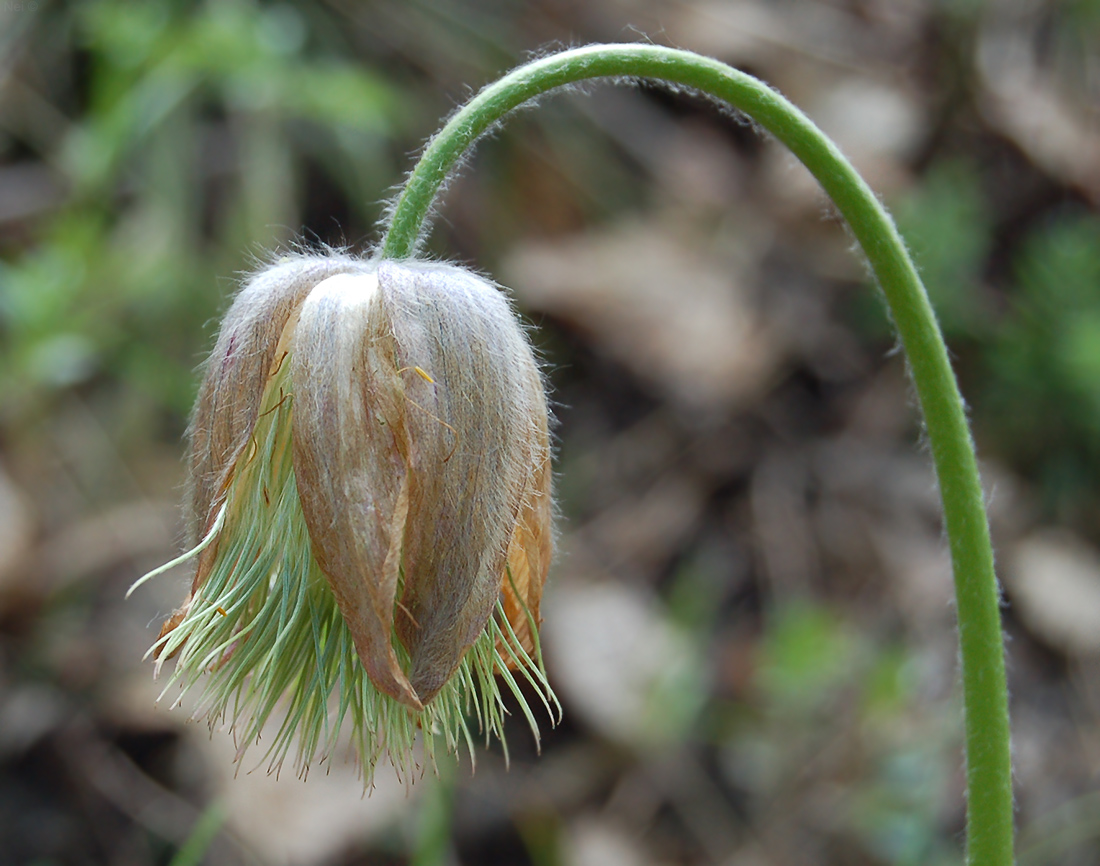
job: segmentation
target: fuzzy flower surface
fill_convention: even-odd
[[[295,746],[298,772],[333,753],[342,734],[349,735],[368,784],[378,761],[386,754],[400,772],[415,769],[413,747],[419,737],[432,764],[438,750],[473,749],[473,733],[503,738],[504,691],[512,692],[537,738],[537,723],[524,694],[534,694],[550,713],[557,703],[546,681],[538,642],[539,606],[553,545],[548,409],[540,372],[524,334],[500,289],[465,269],[441,264],[363,260],[334,255],[287,257],[250,278],[229,309],[205,372],[190,432],[189,551],[138,582],[190,558],[195,563],[190,592],[181,607],[167,619],[153,648],[158,667],[176,657],[167,691],[201,690],[200,713],[233,729],[239,757],[263,735],[269,769],[278,769]]]

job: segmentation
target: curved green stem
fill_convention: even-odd
[[[872,192],[831,141],[793,105],[763,83],[720,62],[688,52],[647,45],[595,45],[543,58],[516,70],[478,93],[430,142],[394,206],[381,253],[384,258],[406,258],[415,254],[428,212],[442,184],[472,143],[515,108],[546,91],[585,79],[623,77],[663,81],[709,95],[739,110],[786,145],[814,174],[854,233],[885,295],[902,342],[920,400],[940,488],[953,563],[964,688],[968,794],[967,863],[983,866],[1010,866],[1013,862],[1013,809],[1007,692],[997,584],[982,491],[964,408],[930,302],[892,220]]]

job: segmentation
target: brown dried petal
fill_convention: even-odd
[[[461,269],[449,266],[382,262],[377,269],[382,303],[396,339],[397,364],[405,383],[410,501],[404,548],[404,589],[396,622],[398,634],[411,656],[409,679],[421,701],[429,701],[453,674],[463,655],[482,632],[499,595],[505,562],[532,471],[539,465],[539,424],[545,424],[546,407],[541,388],[531,389],[539,374],[532,353],[504,296],[491,284]],[[527,582],[541,587],[541,576]]]
[[[524,650],[533,657],[536,643],[533,631],[541,624],[540,603],[553,551],[552,473],[546,416],[533,435],[534,466],[508,551],[506,566],[501,582],[502,604],[509,623]],[[537,396],[544,401],[541,382],[536,376],[533,386],[537,388]]]
[[[391,642],[394,604],[401,562],[403,536],[412,495],[404,453],[406,407],[393,334],[379,304],[377,279],[372,273],[336,276],[318,285],[301,306],[292,353],[294,466],[302,508],[318,564],[325,573],[367,673],[378,688],[416,710],[423,707],[401,668]]]

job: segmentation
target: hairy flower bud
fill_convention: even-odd
[[[501,735],[504,709],[497,676],[517,698],[537,737],[534,720],[513,671],[529,681],[548,709],[555,700],[542,671],[538,642],[539,604],[552,550],[550,455],[546,398],[533,353],[504,296],[487,281],[452,265],[363,260],[334,256],[288,258],[251,278],[230,308],[206,370],[191,430],[189,513],[192,549],[141,581],[191,556],[197,560],[189,597],[165,623],[153,650],[160,661],[179,653],[171,683],[204,683],[211,722],[229,715],[242,730],[242,754],[278,704],[285,704],[286,719],[269,749],[273,767],[280,765],[297,731],[299,767],[330,752],[347,717],[368,778],[384,749],[399,768],[406,768],[418,728],[431,757],[436,735],[450,751],[471,740],[465,714],[472,711],[486,735]]]

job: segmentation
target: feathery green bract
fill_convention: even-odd
[[[366,674],[325,577],[314,558],[295,483],[291,443],[290,364],[285,361],[268,385],[251,446],[231,485],[215,538],[215,561],[180,623],[151,649],[164,658],[179,654],[162,697],[179,684],[179,700],[195,686],[202,690],[197,715],[207,716],[212,728],[227,722],[237,740],[239,761],[271,720],[274,737],[264,752],[269,771],[279,772],[298,735],[295,768],[303,776],[312,762],[332,756],[346,731],[368,786],[378,761],[386,755],[402,777],[419,768],[412,752],[419,732],[426,764],[434,766],[439,749],[456,754],[464,745],[474,760],[472,722],[487,741],[494,736],[504,742],[504,719],[508,712],[501,687],[503,680],[538,740],[538,725],[519,682],[526,679],[552,719],[561,710],[546,678],[538,645],[533,659],[523,650],[498,601],[496,611],[447,684],[422,712],[414,711],[376,689]],[[394,647],[404,665],[408,656],[394,635]],[[189,553],[193,556],[210,540]]]

